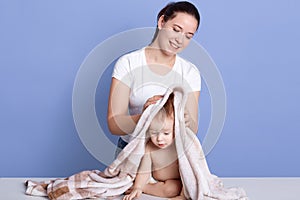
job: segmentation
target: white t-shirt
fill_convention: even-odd
[[[133,115],[142,113],[143,106],[146,101],[151,97],[155,95],[164,95],[167,89],[171,86],[175,84],[183,86],[187,92],[200,91],[201,87],[201,82],[200,73],[198,69],[193,64],[189,62],[177,55],[176,56],[175,64],[171,70],[163,75],[160,75],[151,70],[147,64],[146,59],[145,52],[145,48],[143,48],[124,55],[119,58],[115,65],[112,76],[125,84],[131,89],[129,103],[129,114]],[[125,136],[121,136],[124,141],[128,142],[130,138],[130,134]]]

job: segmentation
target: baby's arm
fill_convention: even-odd
[[[136,197],[138,198],[142,193],[144,186],[148,183],[151,173],[151,167],[152,163],[150,153],[146,145],[145,155],[144,153],[144,155],[139,166],[138,172],[130,194],[124,196],[123,200],[131,200],[135,198]]]

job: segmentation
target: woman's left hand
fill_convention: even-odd
[[[192,130],[195,134],[196,132],[194,131],[197,131],[197,127],[195,122],[191,116],[190,112],[189,114],[188,111],[185,110],[184,114],[185,126]]]
[[[186,127],[189,127],[190,129],[191,122],[192,120],[188,112],[185,110],[184,114],[184,118]]]

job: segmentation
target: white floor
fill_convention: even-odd
[[[251,200],[300,200],[300,178],[221,178],[224,182],[225,187],[233,187],[237,186],[242,187],[246,190],[247,194]],[[24,183],[27,179],[40,181],[44,180],[48,180],[50,178],[0,178],[0,199],[11,200],[44,200],[48,198],[40,197],[34,197],[25,195],[25,188]],[[158,198],[146,195],[142,195],[141,200],[158,200],[162,198]]]

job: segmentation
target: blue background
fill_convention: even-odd
[[[122,1],[112,0],[108,1],[92,0],[42,0],[0,0],[0,6],[0,163],[0,177],[49,177],[68,176],[85,169],[104,169],[104,165],[90,155],[80,140],[73,121],[72,110],[72,91],[77,71],[84,59],[93,48],[111,36],[130,29],[156,26],[156,14],[169,1],[144,1],[138,0]],[[223,79],[227,96],[227,112],[225,124],[220,138],[214,149],[206,157],[212,173],[224,177],[281,177],[300,176],[299,144],[300,138],[300,111],[299,107],[300,97],[300,58],[299,54],[300,38],[300,2],[296,0],[256,0],[198,1],[193,2],[199,9],[202,19],[200,28],[194,39],[205,48],[218,67]],[[96,96],[97,108],[100,124],[105,126],[105,115],[111,68],[101,78]],[[204,84],[200,101],[200,129],[198,134],[200,141],[204,137],[209,121],[209,111],[210,105],[209,94]]]

